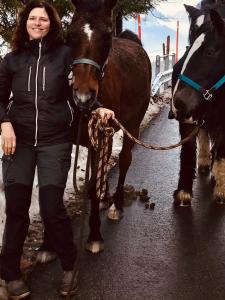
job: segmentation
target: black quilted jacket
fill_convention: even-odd
[[[64,45],[50,46],[46,40],[41,42],[37,41],[31,41],[26,44],[23,50],[16,52],[11,52],[5,56],[0,65],[0,122],[11,121],[15,131],[18,142],[38,146],[68,142],[72,139],[71,125],[74,117],[71,105],[71,90],[68,83],[68,76],[72,59],[70,48]]]

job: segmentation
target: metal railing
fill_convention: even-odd
[[[163,93],[164,90],[167,89],[171,81],[172,77],[173,65],[174,67],[175,61],[175,54],[170,54],[172,55],[164,55],[162,56],[158,55],[156,56],[155,69],[155,78],[152,83],[152,96],[156,95],[158,93]]]

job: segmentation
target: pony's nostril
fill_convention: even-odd
[[[175,117],[175,116],[172,110],[170,110],[168,114],[168,119],[174,119]]]
[[[91,99],[92,97],[92,99],[96,97],[96,90],[92,89],[90,89]]]

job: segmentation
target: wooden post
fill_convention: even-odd
[[[163,56],[167,54],[166,53],[165,43],[163,43],[162,46],[163,52]]]
[[[169,55],[170,53],[170,37],[168,34],[167,39],[167,43],[166,50],[166,54]]]

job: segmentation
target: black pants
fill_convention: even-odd
[[[63,202],[63,196],[69,169],[70,168],[72,144],[69,143],[50,146],[35,147],[21,144],[17,144],[16,151],[12,158],[3,155],[2,161],[3,179],[5,187],[6,205],[6,221],[3,239],[1,257],[1,278],[7,281],[15,280],[21,278],[20,265],[20,261],[23,250],[23,246],[27,233],[30,221],[29,218],[29,210],[33,183],[36,165],[38,174],[40,212],[44,223],[45,229],[51,244],[59,257],[63,270],[72,270],[76,256],[76,250],[73,239],[72,227]]]

